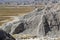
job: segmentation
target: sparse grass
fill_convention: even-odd
[[[8,20],[12,20],[11,17],[2,17],[1,15],[0,20],[1,21]]]
[[[6,23],[4,22],[0,22],[0,26],[2,26],[3,23]]]
[[[26,7],[22,6],[20,7],[16,7],[12,8],[4,7],[0,7],[0,16],[17,16],[21,14],[26,14],[24,13],[30,12],[34,10],[34,7],[30,7],[24,6]]]
[[[14,20],[10,17],[6,17],[0,16],[0,27],[3,23],[8,22]]]
[[[29,7],[25,6],[24,8],[24,6],[18,7],[12,7],[14,8],[10,7],[3,7],[5,6],[1,7],[0,5],[0,26],[1,25],[6,22],[1,22],[2,21],[6,21],[7,22],[13,20],[9,17],[3,17],[6,16],[18,16],[21,15],[19,16],[26,14],[24,13],[30,12],[35,9],[33,8],[35,7]]]

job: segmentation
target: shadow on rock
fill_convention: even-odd
[[[8,33],[7,33],[4,31],[0,29],[0,40],[15,40],[15,38],[14,38]]]

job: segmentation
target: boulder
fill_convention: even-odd
[[[7,33],[1,29],[0,30],[0,40],[15,40],[15,38],[14,38],[8,33]]]

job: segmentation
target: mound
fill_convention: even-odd
[[[60,4],[59,3],[56,3],[56,4],[50,4],[45,6],[45,8],[41,9],[38,8],[32,12],[21,17],[18,17],[19,20],[18,21],[15,21],[10,23],[9,22],[7,23],[8,25],[4,25],[4,27],[3,30],[5,30],[7,32],[12,34],[29,34],[35,36],[41,37],[41,36],[49,36],[49,37],[54,37],[55,38],[55,37],[60,37],[60,8],[59,8],[60,6],[59,6]],[[9,23],[9,24],[8,23]]]

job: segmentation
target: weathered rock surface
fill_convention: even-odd
[[[15,38],[14,38],[8,33],[7,33],[4,31],[0,29],[0,40],[15,40]]]
[[[12,25],[9,24],[9,25],[5,26],[5,28],[2,29],[11,34],[30,34],[31,35],[39,36],[40,38],[41,36],[49,36],[49,37],[53,37],[54,39],[55,37],[60,37],[60,4],[56,3],[56,4],[50,4],[45,6],[45,8],[41,9],[37,8],[37,10],[34,10],[34,11],[21,17],[19,17],[19,21],[16,21],[11,23]],[[8,26],[8,30],[6,30],[6,28]],[[8,23],[7,23],[8,24]],[[10,25],[10,26],[9,25]],[[10,27],[10,28],[9,28]],[[9,31],[8,31],[9,30]]]

